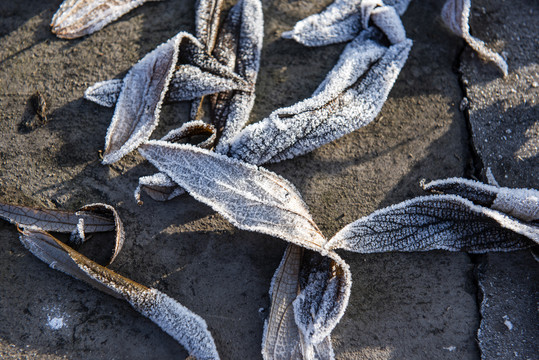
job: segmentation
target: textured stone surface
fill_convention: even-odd
[[[21,1],[0,3],[0,201],[57,208],[73,209],[90,202],[105,202],[116,206],[126,226],[126,244],[112,268],[124,276],[167,293],[206,319],[223,359],[259,359],[263,320],[269,304],[268,288],[285,246],[281,240],[236,230],[219,215],[187,196],[162,204],[146,198],[143,207],[137,207],[132,194],[139,176],[154,173],[154,168],[134,152],[112,166],[101,166],[99,156],[113,111],[82,100],[84,89],[95,82],[122,76],[139,58],[181,30],[194,31],[194,1],[149,2],[91,36],[72,41],[56,39],[47,26],[60,1]],[[443,28],[439,15],[443,1],[413,2],[402,20],[414,45],[408,61],[377,120],[370,125],[302,157],[268,167],[288,179],[300,189],[320,228],[328,237],[356,218],[421,193],[417,181],[464,175],[470,158],[465,118],[458,108],[463,94],[453,67],[463,43]],[[349,309],[332,335],[337,359],[479,359],[475,336],[480,321],[471,259],[464,253],[431,252],[427,253],[367,255],[343,254],[351,267],[354,282]],[[127,305],[49,268],[22,248],[15,227],[0,221],[0,356],[5,358],[166,359],[186,357],[182,347]],[[310,95],[337,60],[343,45],[309,49],[278,36],[297,21],[324,8],[330,0],[318,1],[264,1],[265,42],[252,122],[261,119],[278,107],[289,105]],[[188,109],[186,104],[164,105],[162,119],[153,137],[158,138],[186,120]],[[28,99],[39,90],[48,102],[49,122],[31,129],[20,125],[37,121]]]
[[[469,103],[469,117],[473,138],[473,145],[478,157],[479,170],[477,175],[482,178],[486,169],[490,167],[494,176],[501,186],[539,188],[539,65],[538,60],[539,44],[537,40],[539,4],[535,2],[521,1],[506,3],[496,1],[480,0],[473,2],[471,25],[475,35],[484,40],[494,49],[502,53],[509,65],[509,75],[504,79],[493,65],[483,63],[468,49],[463,53],[461,67],[463,83]],[[538,340],[539,324],[537,317],[539,266],[528,250],[509,254],[489,254],[478,258],[478,277],[482,296],[481,322],[478,338],[483,359],[534,359],[539,352]]]

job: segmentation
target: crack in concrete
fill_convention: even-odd
[[[464,177],[478,180],[482,180],[484,164],[475,146],[473,139],[473,128],[471,123],[470,116],[467,83],[464,79],[461,69],[462,57],[467,45],[463,41],[461,46],[458,50],[453,63],[453,69],[457,76],[458,84],[461,91],[462,98],[459,107],[465,122],[467,131],[468,157],[464,173]],[[476,302],[477,311],[479,318],[477,325],[475,344],[479,355],[479,359],[483,359],[482,350],[479,342],[477,336],[482,319],[482,307],[484,296],[483,289],[480,283],[479,278],[480,268],[484,266],[485,256],[478,254],[467,254],[473,267],[473,271],[469,271],[469,280],[473,286]]]

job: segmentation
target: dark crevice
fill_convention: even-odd
[[[467,83],[464,78],[461,68],[463,54],[466,48],[466,44],[462,41],[462,45],[458,50],[453,63],[453,71],[457,76],[459,87],[460,87],[462,100],[459,106],[465,120],[467,132],[468,156],[464,173],[465,178],[477,180],[482,180],[484,164],[474,145],[473,132],[472,125],[470,119],[469,102],[467,88]],[[479,282],[479,278],[481,270],[485,263],[486,259],[486,255],[482,254],[472,254],[468,254],[471,263],[473,264],[473,270],[469,272],[469,276],[470,290],[473,291],[476,302],[476,306],[478,317],[475,346],[480,359],[483,358],[480,344],[477,338],[477,334],[482,320],[481,306],[483,301],[483,294]]]
[[[468,134],[467,143],[468,141],[468,157],[464,174],[464,177],[480,181],[483,180],[483,174],[484,164],[478,153],[473,141],[473,131],[470,119],[469,104],[467,89],[467,84],[460,69],[461,68],[462,56],[466,47],[463,41],[463,44],[457,53],[453,63],[453,70],[458,76],[458,82],[461,92],[462,100],[460,104],[460,109],[465,120]]]

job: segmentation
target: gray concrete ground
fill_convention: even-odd
[[[0,201],[72,210],[90,202],[105,202],[116,206],[126,226],[127,238],[124,249],[111,269],[140,283],[158,288],[205,318],[223,359],[259,359],[263,320],[269,306],[268,285],[286,244],[280,240],[235,229],[223,218],[187,195],[164,204],[147,199],[139,208],[131,196],[139,176],[154,173],[154,168],[134,152],[112,167],[100,165],[99,155],[113,111],[82,100],[83,91],[94,82],[121,76],[141,57],[180,30],[194,31],[194,1],[171,0],[144,5],[97,33],[73,42],[57,39],[49,32],[48,23],[61,1],[24,0],[0,3]],[[472,32],[507,57],[511,74],[503,79],[493,66],[482,62],[442,26],[439,14],[444,1],[413,1],[403,19],[409,37],[415,41],[410,57],[376,122],[304,156],[268,167],[297,185],[322,231],[329,237],[350,222],[377,209],[421,194],[418,180],[462,176],[483,178],[488,165],[502,186],[539,188],[537,159],[539,136],[537,101],[539,86],[537,2],[473,1]],[[537,265],[528,252],[479,256],[438,251],[425,253],[364,255],[342,254],[351,267],[354,283],[348,310],[332,336],[337,359],[480,359],[482,350],[484,359],[537,358]],[[81,359],[160,359],[185,358],[185,350],[156,326],[123,303],[46,266],[23,248],[13,225],[0,222],[0,358]],[[279,108],[309,96],[338,58],[343,45],[309,49],[278,37],[298,20],[323,9],[330,1],[264,1],[265,40],[253,122]],[[155,139],[187,119],[186,104],[166,105]],[[39,90],[48,102],[48,123],[39,124],[28,99]],[[469,109],[462,112],[459,107],[464,96],[469,100]],[[481,325],[481,350],[475,335]]]

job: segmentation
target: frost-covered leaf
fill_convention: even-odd
[[[103,161],[104,164],[114,163],[148,139],[157,125],[160,108],[162,102],[176,63],[180,41],[189,34],[180,33],[148,54],[134,66],[131,69],[123,80],[124,84],[120,93],[111,124],[107,131]]]
[[[522,222],[501,212],[475,204],[469,200],[453,195],[435,195],[415,198],[377,211],[346,226],[328,242],[327,249],[335,249],[340,248],[361,253],[368,253],[394,251],[427,251],[436,249],[480,253],[491,251],[508,251],[530,247],[534,242],[539,243],[539,226]]]
[[[267,170],[212,152],[189,145],[171,143],[160,141],[149,141],[139,148],[140,153],[162,172],[167,174],[172,180],[185,189],[196,199],[212,207],[238,228],[267,234],[319,251],[326,241],[313,221],[303,200],[293,185],[281,177]]]
[[[216,132],[214,127],[201,121],[192,121],[182,125],[180,128],[171,131],[160,140],[174,143],[189,143],[197,146],[201,148],[209,149],[214,146],[216,139]],[[166,201],[185,193],[185,190],[178,186],[170,177],[163,173],[158,173],[151,176],[147,176],[139,178],[139,184],[134,193],[135,199],[139,205],[142,205],[141,196],[141,190],[143,190],[153,199],[159,201]]]
[[[111,22],[117,19],[133,9],[148,1],[156,1],[154,0],[65,0],[53,17],[51,24],[51,31],[59,37],[67,39],[73,39],[96,32]]]
[[[452,32],[464,39],[469,46],[473,49],[485,60],[494,62],[503,73],[505,76],[508,75],[508,67],[506,61],[498,54],[487,48],[484,42],[470,35],[469,20],[471,8],[471,0],[448,0],[444,5],[442,12],[442,19]]]
[[[77,212],[48,209],[40,209],[23,206],[0,203],[0,217],[8,221],[21,227],[28,228],[41,229],[47,231],[70,233],[75,229],[81,217],[84,221],[86,232],[102,232],[113,231],[115,228],[115,223],[113,218],[89,212],[81,212],[77,214]]]
[[[300,334],[296,324],[294,316],[293,303],[300,291],[300,286],[299,282],[301,262],[303,251],[301,247],[291,244],[289,244],[279,266],[274,274],[270,288],[271,305],[269,316],[265,323],[262,344],[262,355],[265,360],[296,359],[292,355],[299,352],[297,348],[300,344]]]
[[[152,175],[138,178],[139,184],[135,190],[134,195],[137,204],[142,205],[141,194],[142,190],[154,200],[159,201],[167,201],[185,193],[185,190],[176,184],[170,177],[163,173],[157,173]]]
[[[104,217],[113,219],[115,227],[115,237],[114,248],[110,259],[108,262],[109,266],[113,262],[121,250],[123,246],[125,238],[125,234],[123,224],[119,215],[114,207],[103,203],[94,203],[83,206],[80,210],[75,213],[79,216],[87,216],[91,215],[96,216],[100,215]],[[92,228],[85,222],[81,223],[79,220],[79,226],[83,226],[79,231],[80,233],[84,232],[91,232]]]
[[[228,65],[241,77],[251,85],[250,91],[236,91],[220,94],[213,101],[215,124],[223,128],[216,152],[226,152],[228,143],[244,126],[248,122],[255,98],[254,88],[259,70],[260,58],[263,41],[263,15],[261,2],[257,0],[240,0],[230,11],[214,51],[216,57]],[[235,49],[234,53],[223,49],[229,47],[232,42]]]
[[[320,343],[329,336],[342,317],[347,307],[351,288],[351,276],[348,265],[334,253],[330,253],[328,258],[317,254],[311,258],[313,262],[303,265],[306,279],[298,296],[293,304],[296,324],[302,333],[303,342],[309,345],[315,345]]]
[[[21,228],[66,233],[71,233],[76,237],[71,240],[81,239],[84,242],[86,233],[104,232],[115,231],[115,238],[114,249],[108,264],[112,263],[120,251],[123,246],[125,236],[123,224],[115,208],[107,204],[97,203],[86,205],[77,211],[68,211],[48,209],[39,209],[23,206],[4,204],[0,203],[0,217],[16,225]]]
[[[181,65],[175,72],[170,83],[169,93],[167,95],[167,100],[172,101],[181,101],[192,100],[203,96],[225,91],[239,90],[244,91],[251,91],[252,86],[235,74],[231,72],[224,74],[215,74],[193,65]]]
[[[222,0],[197,0],[196,8],[195,27],[195,36],[205,47],[208,53],[211,53],[216,41],[219,25],[219,23],[222,5]]]
[[[53,268],[83,281],[108,294],[128,301],[134,309],[150,319],[187,349],[189,353],[199,359],[215,359],[219,358],[213,339],[207,328],[205,321],[175,300],[155,289],[148,288],[97,264],[56,239],[46,232],[33,230],[24,230],[21,234],[20,239],[24,246],[37,257]]]
[[[218,33],[222,4],[222,0],[197,0],[195,22],[195,36],[202,44],[206,53],[211,54],[215,45]],[[199,120],[203,117],[202,110],[202,104],[204,100],[204,93],[193,100],[191,104],[191,109],[190,120]]]
[[[269,316],[265,323],[262,347],[262,353],[265,360],[290,359],[315,359],[326,360],[333,359],[334,355],[329,334],[338,322],[347,307],[351,284],[348,266],[335,254],[330,254],[335,260],[323,257],[311,252],[307,257],[301,247],[291,244],[287,248],[280,264],[273,278],[270,289],[271,305]]]
[[[396,1],[366,0],[336,0],[320,13],[308,17],[298,22],[291,31],[286,32],[282,34],[282,38],[292,39],[306,46],[320,46],[349,41],[355,38],[363,30],[367,28],[371,19],[375,25],[380,26],[382,31],[387,34],[389,38],[396,38],[394,30],[400,33],[404,32],[399,17],[405,12],[410,0]],[[386,9],[382,10],[384,7],[393,9],[395,10]],[[391,14],[394,10],[396,17]]]
[[[251,91],[251,86],[232,72],[226,76],[220,76],[203,70],[198,67],[191,65],[180,65],[174,73],[170,82],[168,91],[166,95],[165,101],[176,102],[192,100],[207,95],[225,91],[238,90],[247,91]],[[96,83],[87,89],[84,95],[85,99],[92,101],[102,106],[113,107],[116,103],[123,86],[123,79],[114,79]]]
[[[539,191],[534,189],[516,188],[511,188],[489,185],[476,181],[460,178],[447,178],[449,179],[436,180],[426,184],[422,183],[423,189],[429,191],[441,193],[458,195],[467,199],[477,204],[491,208],[507,214],[521,220],[529,222],[539,220]]]
[[[84,94],[84,98],[88,100],[96,103],[102,106],[109,107],[113,107],[116,103],[123,86],[123,79],[113,79],[95,83],[87,89]]]
[[[257,123],[249,125],[231,141],[229,155],[250,163],[261,164],[268,162],[277,162],[304,154],[370,123],[378,113],[383,105],[391,88],[407,58],[411,45],[410,39],[391,46],[384,51],[379,43],[373,40],[368,40],[370,32],[361,35],[347,46],[335,68],[328,75],[326,79],[312,97],[289,107],[276,110],[267,118]]]

